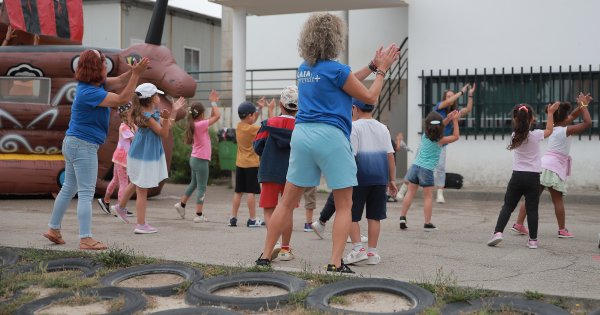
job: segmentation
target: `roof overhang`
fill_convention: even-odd
[[[408,5],[408,0],[315,0],[225,0],[210,0],[208,1],[232,8],[241,8],[246,9],[247,14],[252,15],[270,15],[296,13],[314,12],[319,11],[337,11],[382,8],[403,7]]]

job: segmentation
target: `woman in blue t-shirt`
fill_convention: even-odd
[[[73,197],[78,194],[77,213],[79,225],[80,249],[95,250],[107,249],[106,245],[92,238],[91,227],[91,207],[97,179],[98,165],[97,151],[100,145],[104,143],[108,131],[110,111],[110,107],[117,107],[129,101],[137,84],[140,74],[148,67],[148,59],[144,58],[127,72],[118,77],[107,78],[106,58],[99,50],[85,50],[80,56],[74,78],[78,81],[75,97],[72,105],[69,126],[63,141],[62,152],[65,162],[65,176],[64,183],[55,201],[49,224],[49,230],[42,235],[56,244],[65,244],[60,232],[62,219]],[[107,91],[123,89],[119,94]]]
[[[291,222],[293,209],[299,202],[306,187],[319,186],[321,173],[333,191],[337,213],[333,227],[333,250],[327,271],[349,273],[353,272],[341,260],[351,224],[352,187],[357,185],[355,160],[351,150],[350,142],[352,102],[353,97],[369,104],[376,104],[381,90],[386,72],[394,61],[398,59],[398,48],[394,43],[386,49],[379,47],[371,64],[353,73],[348,66],[337,61],[336,58],[345,46],[345,29],[343,21],[337,16],[327,13],[318,13],[310,16],[304,26],[299,38],[299,52],[304,61],[298,69],[297,78],[299,93],[299,108],[291,142],[291,151],[284,195],[273,214],[267,236],[263,253],[256,262],[257,265],[269,265],[274,246],[282,231],[285,222]],[[365,87],[361,82],[372,73],[376,73],[375,78],[370,88]]]

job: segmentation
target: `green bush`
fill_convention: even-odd
[[[176,183],[189,183],[191,178],[191,172],[189,164],[189,160],[192,149],[192,147],[184,143],[184,136],[186,125],[186,120],[181,120],[174,125],[173,130],[174,143],[171,161],[170,176],[169,181]],[[209,184],[212,179],[223,177],[223,173],[220,168],[218,158],[218,140],[216,132],[213,128],[209,128],[209,134],[211,141],[212,152],[211,155],[211,160],[209,164]]]

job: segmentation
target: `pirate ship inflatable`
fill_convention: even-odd
[[[0,50],[0,195],[11,195],[51,194],[59,191],[64,175],[64,161],[61,151],[62,141],[69,124],[71,104],[75,94],[76,83],[74,75],[80,53],[87,49],[99,49],[106,55],[108,76],[117,76],[129,70],[129,65],[144,56],[150,58],[150,67],[142,74],[139,83],[151,82],[172,97],[194,97],[197,82],[177,65],[170,51],[160,44],[168,0],[157,0],[145,42],[122,50],[107,49],[80,46],[83,33],[83,16],[81,0],[4,0],[0,18],[0,41],[4,42]],[[98,153],[98,171],[97,194],[103,194],[112,174],[112,155],[117,143],[120,120],[116,111],[112,111],[108,136]],[[173,143],[171,136],[163,141],[169,167]],[[161,100],[161,108],[171,109],[171,103],[164,96]],[[162,186],[148,192],[153,195],[160,193]],[[182,111],[177,118],[185,116]]]

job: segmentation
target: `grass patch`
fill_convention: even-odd
[[[158,260],[154,258],[147,257],[140,255],[136,254],[134,250],[126,246],[122,248],[114,245],[109,247],[109,249],[94,256],[94,260],[98,262],[103,264],[106,268],[122,268],[129,267],[134,265],[155,264]]]
[[[22,262],[36,262],[67,258],[89,258],[93,256],[90,253],[81,251],[53,251],[40,249],[30,248],[19,249],[18,253],[20,256]]]
[[[479,287],[464,287],[458,286],[456,277],[451,272],[448,276],[444,274],[443,268],[438,269],[434,278],[432,279],[426,279],[421,283],[417,284],[434,294],[438,302],[450,303],[459,302],[476,299],[493,296],[495,295],[492,291],[483,289]]]
[[[125,299],[123,296],[119,296],[118,298],[110,300],[109,303],[108,310],[107,308],[108,313],[111,313],[116,312],[122,309],[125,305]]]
[[[526,290],[524,293],[525,298],[529,300],[540,300],[544,298],[544,296],[543,294],[536,291],[532,291]]]
[[[76,294],[76,295],[60,300],[55,303],[56,305],[73,306],[87,305],[102,301],[103,299],[97,296],[93,296],[83,295]]]
[[[181,295],[186,293],[193,283],[192,281],[186,280],[185,280],[175,289],[177,293],[177,294]]]
[[[348,305],[349,303],[345,296],[339,295],[334,295],[328,300],[329,304],[338,305]]]

